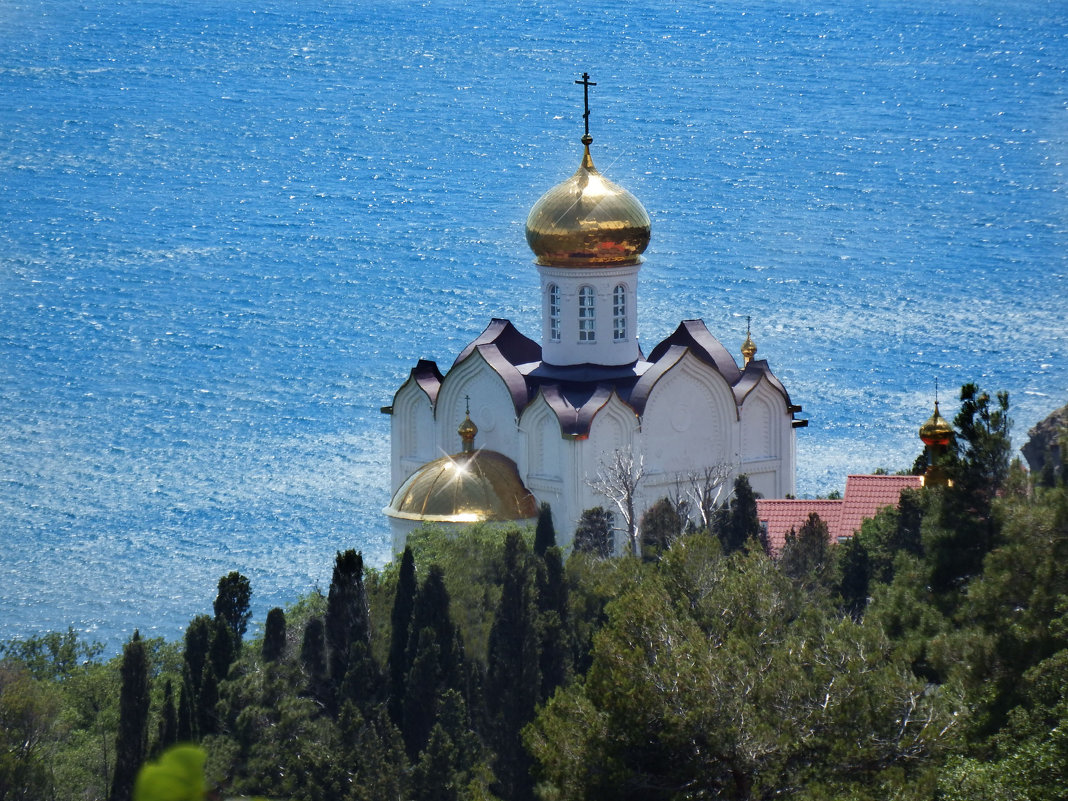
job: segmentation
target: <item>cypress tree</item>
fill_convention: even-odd
[[[284,611],[276,606],[269,611],[266,619],[263,644],[261,653],[264,662],[277,662],[281,660],[284,654],[286,642],[286,623]]]
[[[148,718],[150,698],[149,693],[149,670],[147,652],[136,630],[131,640],[124,648],[121,672],[122,682],[119,703],[119,725],[116,743],[116,763],[109,801],[130,801],[137,773],[147,754]]]
[[[179,694],[176,737],[178,742],[192,742],[196,739],[194,705],[188,666],[184,666],[183,671],[183,677]]]
[[[550,505],[546,503],[542,503],[539,508],[539,513],[537,521],[533,548],[536,556],[543,557],[548,549],[556,546],[556,535]]]
[[[747,475],[742,474],[735,479],[732,498],[728,506],[722,508],[716,516],[714,527],[723,547],[725,555],[760,542],[760,527],[756,503],[757,495],[752,489]]]
[[[669,498],[663,497],[652,505],[642,516],[640,526],[642,545],[642,557],[647,561],[656,561],[682,533],[685,522]]]
[[[326,709],[329,692],[329,686],[326,673],[326,661],[325,638],[323,621],[317,617],[313,617],[308,621],[303,634],[301,650],[301,660],[306,676],[308,696],[314,699]]]
[[[817,578],[827,564],[829,554],[828,527],[814,511],[796,533],[792,530],[787,534],[785,544],[778,561],[784,573],[796,581],[805,581]]]
[[[339,707],[337,696],[350,668],[350,658],[354,642],[370,647],[370,631],[368,606],[363,583],[363,562],[361,554],[350,549],[337,554],[327,602],[325,621],[325,636],[327,651],[329,682],[336,696],[332,708],[335,713]]]
[[[498,757],[497,772],[500,794],[508,801],[532,798],[531,761],[521,742],[520,731],[533,717],[541,686],[539,666],[538,635],[531,573],[523,540],[517,532],[510,532],[505,542],[502,591],[489,639],[486,691],[487,707],[493,719]]]
[[[217,595],[213,607],[216,620],[224,622],[230,631],[235,650],[240,650],[241,642],[251,616],[250,606],[251,589],[249,580],[237,571],[232,571],[218,581]]]
[[[158,725],[156,742],[152,754],[157,755],[170,746],[178,742],[178,714],[175,704],[172,681],[168,678],[164,685],[164,697]]]
[[[464,670],[462,650],[458,633],[449,613],[450,601],[440,566],[432,565],[418,592],[413,607],[411,629],[406,659],[410,666],[404,682],[404,698],[401,711],[401,730],[409,756],[413,758],[425,747],[437,715],[437,699],[448,689],[461,689]]]
[[[399,724],[401,720],[404,691],[404,681],[410,667],[407,655],[411,624],[417,590],[417,584],[414,558],[410,547],[406,547],[402,556],[396,592],[391,614],[391,636],[388,667],[390,684],[389,712],[394,722]]]
[[[540,683],[539,702],[546,702],[558,686],[565,682],[572,669],[571,648],[567,634],[569,613],[568,591],[561,548],[553,547],[546,551],[538,571],[537,605],[539,634]]]

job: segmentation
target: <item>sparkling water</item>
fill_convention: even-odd
[[[593,155],[600,170],[642,200],[654,224],[640,291],[640,337],[646,353],[683,318],[699,317],[736,354],[751,314],[754,340],[812,424],[798,433],[799,491],[806,496],[842,488],[847,473],[911,467],[938,379],[947,413],[963,381],[1012,393],[1018,445],[1029,426],[1068,400],[1068,181],[1068,7],[1062,2],[846,2],[653,3],[624,9],[611,2],[400,2],[237,0],[0,0],[0,601],[0,639],[71,626],[115,647],[133,631],[176,638],[191,615],[209,611],[217,577],[236,568],[251,577],[256,617],[328,581],[335,550],[358,547],[373,565],[388,560],[388,419],[379,412],[419,357],[436,358],[443,370],[493,316],[508,317],[532,338],[540,337],[536,273],[522,234],[526,213],[542,192],[574,171],[580,157],[582,71],[591,72]]]

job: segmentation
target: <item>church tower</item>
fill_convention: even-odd
[[[590,152],[588,89],[595,85],[584,72],[582,81],[585,104],[585,133],[581,140],[584,148],[581,164],[573,175],[544,194],[533,207],[526,221],[526,239],[535,255],[541,280],[543,362],[559,367],[587,364],[618,366],[636,363],[640,355],[637,334],[637,287],[641,256],[650,241],[651,224],[647,212],[632,194],[605,178],[595,167]]]

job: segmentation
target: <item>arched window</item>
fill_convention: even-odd
[[[595,298],[594,289],[589,286],[582,286],[579,291],[579,307],[578,311],[579,337],[579,342],[594,342],[596,338],[595,327]]]
[[[558,285],[551,283],[548,287],[548,303],[549,337],[551,342],[559,342],[561,335],[560,306],[560,290]]]
[[[613,341],[620,342],[627,339],[626,304],[626,289],[624,285],[617,285],[613,291]]]

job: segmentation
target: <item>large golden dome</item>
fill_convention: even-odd
[[[650,218],[641,204],[632,194],[602,176],[593,164],[587,135],[584,139],[584,154],[578,170],[568,179],[549,190],[537,202],[529,213],[526,223],[526,238],[540,265],[570,267],[598,266],[605,267],[628,265],[638,263],[650,240],[651,228]]]
[[[523,484],[515,463],[504,455],[494,451],[478,450],[440,458],[423,466],[400,487],[386,510],[387,516],[423,522],[468,523],[491,521],[527,520],[538,516],[535,498]]]
[[[462,452],[427,463],[406,480],[395,494],[385,511],[388,516],[422,522],[467,523],[498,521],[527,520],[537,516],[537,505],[534,497],[524,485],[514,461],[498,452],[474,449],[473,442],[478,430],[468,414],[458,430],[462,440]]]

